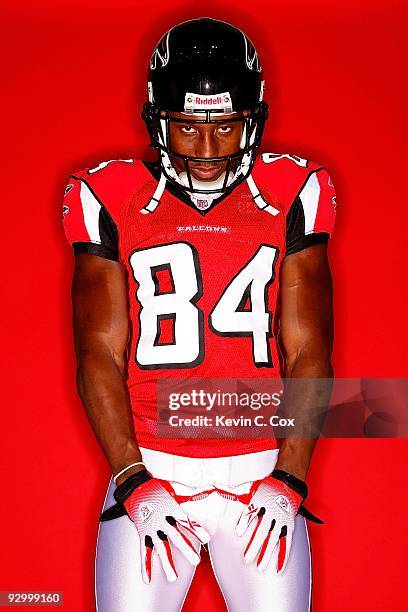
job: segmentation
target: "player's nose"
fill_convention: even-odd
[[[218,148],[216,139],[212,131],[208,130],[200,131],[200,134],[196,144],[196,151],[195,153],[196,157],[207,158],[212,158],[218,156]]]

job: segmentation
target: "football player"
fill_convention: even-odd
[[[70,175],[64,202],[64,228],[75,253],[73,302],[78,391],[96,437],[112,471],[99,527],[96,555],[96,601],[98,612],[180,611],[202,551],[207,548],[215,575],[230,611],[299,612],[310,610],[311,564],[305,516],[314,519],[302,505],[307,495],[305,480],[316,439],[307,428],[316,418],[316,405],[323,395],[317,380],[331,378],[332,317],[331,278],[326,248],[335,220],[334,187],[326,170],[319,164],[294,155],[259,152],[267,114],[262,67],[258,53],[246,35],[234,26],[207,17],[180,23],[164,34],[153,52],[148,70],[148,96],[142,115],[158,158],[154,163],[130,159],[109,160]],[[279,444],[274,437],[166,436],[158,429],[157,383],[180,379],[238,378],[302,380],[302,385],[289,385],[284,397],[287,412],[301,418],[303,436],[287,436]]]

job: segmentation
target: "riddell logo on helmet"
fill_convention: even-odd
[[[219,94],[218,96],[210,97],[205,96],[199,97],[201,96],[195,96],[194,101],[195,105],[222,105],[223,103],[223,99]],[[190,97],[189,102],[190,100],[192,101]]]
[[[225,112],[232,111],[232,103],[230,93],[226,92],[214,95],[203,95],[187,92],[185,96],[185,111],[192,111],[198,109],[206,108],[210,107],[214,108],[221,109]]]

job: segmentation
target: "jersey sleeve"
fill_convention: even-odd
[[[118,231],[116,225],[107,209],[93,191],[90,185],[84,180],[78,177],[71,176],[65,189],[63,208],[63,224],[66,237],[68,241],[73,247],[75,253],[85,252],[119,262],[118,241]]]
[[[332,180],[324,167],[311,173],[295,198],[287,214],[286,223],[286,255],[295,253],[315,244],[327,243],[333,231],[336,212],[336,196]]]

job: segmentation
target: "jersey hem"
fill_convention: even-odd
[[[275,439],[258,439],[257,444],[253,439],[249,442],[243,439],[243,445],[239,448],[229,448],[225,443],[222,444],[222,438],[210,438],[202,439],[203,444],[212,440],[217,440],[220,444],[219,448],[203,447],[197,450],[195,443],[193,447],[189,445],[184,448],[180,448],[174,447],[167,442],[186,444],[186,439],[172,439],[166,439],[164,442],[156,444],[148,441],[137,440],[139,447],[162,452],[178,456],[200,458],[215,458],[236,456],[265,451],[266,450],[275,450],[280,447]],[[198,440],[194,438],[194,442]]]

